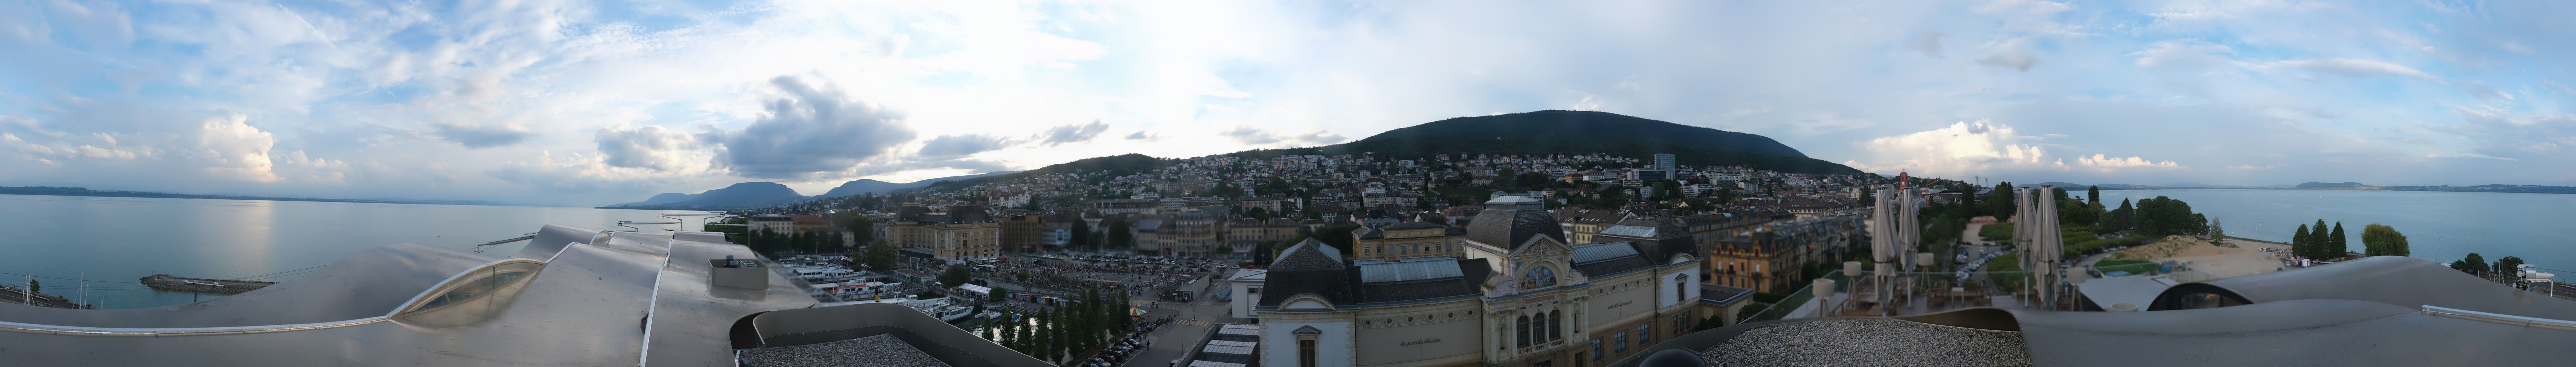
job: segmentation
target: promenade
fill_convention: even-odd
[[[0,303],[19,304],[47,307],[77,309],[87,309],[88,307],[59,299],[49,295],[40,295],[31,298],[29,293],[22,289],[12,287],[0,286]]]

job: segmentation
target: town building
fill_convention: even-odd
[[[1673,225],[1616,229],[1609,243],[1567,244],[1563,231],[1538,200],[1520,195],[1491,199],[1466,229],[1464,256],[1429,256],[1392,259],[1345,259],[1340,249],[1312,240],[1288,248],[1266,275],[1265,288],[1253,308],[1264,319],[1260,344],[1274,346],[1260,351],[1260,364],[1280,366],[1601,366],[1644,351],[1649,345],[1684,332],[1703,315],[1697,279],[1698,261],[1695,247],[1664,244],[1689,242]]]
[[[926,207],[917,203],[905,203],[898,211],[896,221],[886,224],[887,241],[901,248],[927,248],[937,259],[953,263],[971,260],[999,257],[1003,235],[1001,224],[981,206],[967,205],[955,205],[947,207],[945,212],[932,212]]]
[[[1462,256],[1465,230],[1433,223],[1417,222],[1404,222],[1376,228],[1361,228],[1352,232],[1355,239],[1353,253],[1355,259],[1395,260],[1403,258],[1430,256]]]

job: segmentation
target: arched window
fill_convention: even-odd
[[[1562,310],[1550,311],[1548,323],[1548,332],[1549,340],[1558,340],[1563,338],[1563,323]]]
[[[1530,337],[1531,331],[1530,318],[1527,316],[1521,316],[1517,318],[1516,329],[1516,344],[1520,347],[1527,347],[1530,343]]]
[[[1538,267],[1531,270],[1525,274],[1523,282],[1523,288],[1528,289],[1532,289],[1557,285],[1555,275],[1551,269],[1544,267]]]

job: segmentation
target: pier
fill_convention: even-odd
[[[140,279],[141,283],[155,289],[177,291],[229,294],[236,294],[258,289],[278,283],[274,282],[176,277],[168,274],[155,274]]]
[[[5,286],[0,286],[0,303],[20,304],[45,307],[76,309],[94,309],[91,307],[77,304],[61,297],[33,293],[23,289]]]

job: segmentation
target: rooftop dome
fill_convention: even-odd
[[[1515,195],[1494,198],[1485,203],[1486,208],[1469,223],[1467,239],[1488,245],[1515,249],[1535,235],[1545,235],[1559,242],[1566,241],[1562,230],[1540,201],[1524,196]]]

